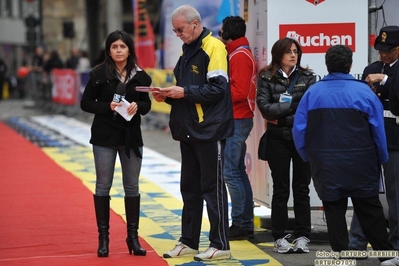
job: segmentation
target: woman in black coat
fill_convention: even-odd
[[[300,44],[296,40],[289,38],[283,38],[275,42],[271,50],[272,62],[267,66],[260,70],[256,97],[258,107],[262,115],[267,121],[267,146],[266,151],[273,182],[273,189],[271,215],[272,234],[275,242],[274,251],[278,253],[309,253],[308,245],[311,226],[309,187],[311,177],[309,163],[302,160],[295,147],[292,135],[292,130],[296,109],[300,100],[305,92],[316,80],[314,74],[307,68],[300,66],[302,51]],[[293,247],[285,240],[291,236],[286,233],[288,226],[288,210],[287,205],[290,192],[290,177],[291,161],[292,163],[292,185],[295,220]]]
[[[128,236],[126,240],[130,255],[133,249],[134,255],[146,255],[146,250],[142,249],[138,240],[138,229],[140,208],[139,177],[142,161],[143,143],[141,129],[141,115],[147,114],[151,108],[151,101],[147,92],[139,92],[135,91],[135,86],[149,86],[152,81],[150,76],[138,66],[132,38],[126,32],[116,30],[108,35],[105,46],[105,59],[103,63],[95,67],[90,73],[90,78],[87,84],[81,100],[81,109],[95,115],[92,125],[90,142],[93,146],[93,150],[96,173],[96,184],[94,198],[96,217],[99,235],[99,245],[97,253],[98,257],[107,257],[109,252],[109,217],[110,191],[114,175],[116,156],[119,155],[122,171],[122,176],[125,195],[125,206]],[[117,106],[123,107],[121,97],[127,101],[126,108],[127,115],[132,116],[129,121],[120,115],[115,110]]]

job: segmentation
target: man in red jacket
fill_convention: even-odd
[[[226,46],[229,56],[229,75],[233,105],[234,123],[234,135],[226,140],[224,168],[224,178],[228,188],[231,199],[232,205],[231,215],[232,221],[229,240],[236,240],[247,239],[252,236],[254,231],[253,216],[253,195],[250,182],[247,175],[245,163],[246,149],[246,140],[253,126],[253,111],[255,107],[256,77],[256,65],[252,53],[250,49],[248,40],[245,36],[246,30],[246,25],[244,20],[238,16],[229,16],[224,19],[221,30],[219,33],[220,39]]]

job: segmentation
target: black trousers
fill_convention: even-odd
[[[378,196],[367,198],[351,198],[353,205],[354,212],[355,212],[366,238],[374,250],[392,250],[393,248],[389,242],[385,218],[383,213],[383,209],[378,197]],[[348,236],[348,229],[345,216],[347,209],[348,198],[343,198],[337,201],[323,201],[323,206],[326,217],[329,239],[332,250],[338,252],[344,250],[348,250],[349,239]]]
[[[304,162],[295,148],[293,140],[286,140],[276,139],[271,136],[268,140],[268,162],[271,172],[273,183],[273,189],[271,215],[271,219],[272,235],[275,241],[285,236],[288,225],[288,207],[287,207],[290,191],[290,179],[291,159],[292,161],[292,185],[295,221],[294,236],[297,238],[303,236],[309,238],[311,230],[311,222],[309,188],[311,178],[310,165],[308,162]]]
[[[194,249],[198,249],[200,240],[201,226],[204,202],[205,199],[208,216],[210,223],[210,230],[209,234],[210,246],[222,250],[229,250],[229,231],[227,191],[223,177],[223,153],[225,144],[225,140],[221,141],[206,142],[204,141],[180,142],[181,155],[182,159],[181,168],[181,181],[180,188],[183,201],[182,222],[182,234],[179,241]]]

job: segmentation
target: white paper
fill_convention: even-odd
[[[122,98],[121,102],[119,102],[123,104],[121,106],[117,106],[115,109],[125,120],[130,121],[132,119],[133,115],[129,115],[127,110],[130,104],[128,101],[123,98]]]

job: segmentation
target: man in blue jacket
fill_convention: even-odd
[[[329,48],[325,56],[325,61],[329,74],[320,81],[308,89],[299,103],[294,122],[293,135],[296,148],[303,159],[310,162],[313,182],[317,193],[322,202],[326,218],[330,243],[333,251],[348,250],[348,233],[345,215],[347,208],[348,198],[351,197],[353,207],[365,235],[374,250],[391,250],[392,246],[388,240],[388,235],[382,206],[379,200],[380,171],[380,165],[388,160],[387,144],[385,135],[382,103],[365,82],[357,80],[349,74],[352,64],[352,52],[347,46],[337,45]],[[388,259],[380,257],[381,261]]]

